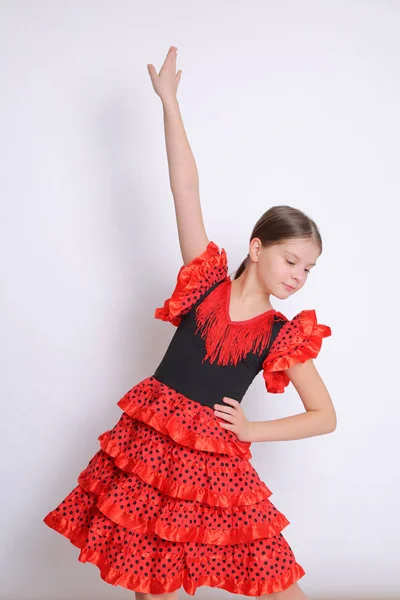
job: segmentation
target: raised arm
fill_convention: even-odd
[[[198,173],[195,162],[184,127],[176,94],[182,71],[176,72],[177,47],[171,46],[159,74],[158,75],[153,65],[149,64],[148,68],[154,90],[162,101],[167,155],[171,190],[173,194],[179,240],[183,263],[186,264],[205,250],[209,241],[205,230],[201,208]]]

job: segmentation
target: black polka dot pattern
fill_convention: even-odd
[[[189,595],[194,595],[200,586],[218,587],[237,594],[255,596],[284,590],[304,575],[304,571],[296,560],[291,548],[281,533],[269,538],[261,538],[250,541],[225,545],[207,544],[195,542],[179,542],[164,539],[153,532],[121,526],[102,513],[96,505],[96,497],[77,486],[55,510],[46,517],[46,523],[70,539],[80,550],[78,561],[94,563],[99,568],[102,579],[113,585],[119,585],[131,590],[154,594],[168,593],[183,587]],[[151,502],[146,509],[151,512]]]
[[[250,443],[239,441],[234,433],[222,428],[215,417],[213,409],[190,399],[174,390],[151,375],[138,383],[118,401],[118,406],[131,417],[148,423],[151,427],[167,435],[180,444],[206,451],[211,451],[247,459],[251,459]]]
[[[228,456],[212,452],[206,452],[178,444],[168,436],[162,434],[146,424],[123,413],[119,421],[113,429],[104,433],[99,437],[101,448],[109,455],[113,457],[113,462],[124,471],[137,473],[141,478],[155,486],[162,491],[171,495],[206,503],[213,506],[229,507],[234,505],[254,503],[270,496],[271,492],[261,480],[249,461],[236,457]]]
[[[87,468],[79,475],[78,482],[81,488],[99,496],[97,507],[111,519],[121,525],[138,530],[157,532],[164,539],[172,539],[176,541],[192,541],[223,545],[239,542],[250,541],[256,537],[271,537],[278,534],[289,522],[268,499],[253,503],[223,507],[213,506],[197,501],[183,499],[168,494],[140,479],[138,475],[118,470],[112,478],[112,474],[116,468],[111,458],[100,450],[91,460]]]
[[[136,591],[155,594],[169,593],[182,587],[192,596],[200,586],[220,587],[233,593],[254,596],[282,591],[303,576],[305,571],[296,561],[291,549],[281,532],[290,523],[269,499],[271,492],[261,480],[249,460],[232,451],[227,430],[220,427],[219,448],[229,452],[216,452],[211,434],[217,421],[212,410],[178,394],[150,376],[138,384],[124,396],[129,408],[140,407],[139,419],[124,411],[115,426],[99,435],[100,448],[78,477],[78,484],[59,505],[44,518],[46,524],[69,539],[80,550],[78,561],[96,564],[104,581]],[[181,430],[188,432],[184,445],[170,436]],[[175,411],[182,411],[182,420],[170,421]],[[207,448],[206,439],[212,443]],[[154,410],[146,412],[150,405]]]
[[[273,343],[263,364],[263,375],[267,390],[271,393],[280,393],[284,392],[284,388],[289,385],[290,380],[285,370],[295,365],[317,357],[320,351],[322,344],[322,339],[331,335],[331,330],[329,326],[317,323],[315,310],[303,310],[292,319],[288,321],[283,325]]]
[[[170,322],[177,327],[181,321],[181,317],[187,313],[200,298],[204,294],[216,283],[228,277],[228,268],[226,251],[218,247],[214,242],[210,241],[205,251],[186,265],[182,266],[178,273],[176,286],[170,298],[165,301],[163,307],[155,309],[155,318]]]
[[[212,408],[188,398],[151,376],[138,383],[117,402],[123,413],[115,426],[99,435],[100,447],[77,478],[77,485],[58,506],[47,514],[44,523],[64,536],[79,549],[78,561],[96,564],[104,581],[139,593],[164,594],[183,588],[191,596],[202,586],[217,587],[236,594],[258,596],[284,591],[305,574],[281,532],[290,522],[270,501],[271,492],[250,463],[250,443],[239,441],[234,433],[222,427]],[[156,310],[155,316],[176,325],[210,287],[227,276],[226,252],[210,241],[205,252],[180,270],[175,290],[162,308]]]

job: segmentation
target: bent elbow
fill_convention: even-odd
[[[337,424],[337,419],[336,412],[334,412],[330,417],[328,421],[328,427],[329,427],[327,432],[330,433],[334,432],[336,430]]]

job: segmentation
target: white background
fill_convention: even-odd
[[[289,442],[252,444],[252,463],[273,493],[271,500],[292,522],[283,532],[307,575],[298,583],[312,599],[400,598],[399,553],[399,315],[399,110],[400,2],[392,1],[184,1],[154,2],[71,0],[4,1],[0,2],[1,238],[1,445],[2,479],[1,508],[1,599],[53,600],[131,598],[133,593],[102,582],[97,567],[76,561],[79,550],[41,521],[75,486],[77,476],[98,448],[97,436],[117,423],[121,413],[115,402],[136,383],[154,372],[175,329],[152,316],[172,291],[181,262],[167,166],[161,103],[152,88],[146,65],[151,62],[159,70],[170,45],[178,46],[177,68],[184,70],[178,92],[182,114],[199,172],[204,218],[209,238],[227,250],[232,274],[247,253],[249,235],[258,217],[273,204],[288,204],[302,209],[319,224],[325,248],[304,289],[286,302],[271,298],[275,307],[291,318],[302,309],[315,308],[319,321],[333,328],[315,362],[332,396],[339,420],[334,434]],[[304,409],[292,385],[281,395],[268,395],[259,375],[245,397],[243,407],[250,420],[266,420],[300,412]],[[228,592],[203,587],[195,594],[200,598],[228,598]]]

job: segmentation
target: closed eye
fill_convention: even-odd
[[[292,262],[287,259],[285,259],[287,263],[291,264],[292,265],[296,264]],[[310,270],[306,269],[304,270],[307,271],[308,273],[312,272]]]

